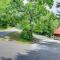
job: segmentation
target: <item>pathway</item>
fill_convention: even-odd
[[[0,60],[60,60],[60,41],[51,39],[44,36],[39,35],[35,35],[34,33],[34,37],[37,38],[38,38],[39,42],[38,43],[30,44],[22,45],[24,44],[18,44],[14,41],[5,41],[1,40],[0,43]],[[6,31],[5,33],[0,33],[0,35],[5,35]]]

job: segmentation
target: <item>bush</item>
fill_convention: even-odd
[[[20,37],[23,39],[30,40],[32,40],[32,36],[30,31],[28,30],[23,30],[21,33]]]
[[[40,23],[39,21],[35,23],[37,24],[34,26],[34,32],[44,35],[48,35],[49,37],[52,36],[55,30],[59,25],[59,22],[55,15],[51,13],[47,13],[46,16],[40,16]]]
[[[7,28],[7,22],[5,21],[0,20],[0,28]]]

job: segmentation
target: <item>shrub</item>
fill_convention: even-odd
[[[23,30],[21,33],[20,37],[23,39],[30,40],[32,40],[32,36],[30,31],[28,30]]]
[[[47,13],[45,16],[40,16],[40,20],[38,20],[38,22],[36,22],[36,25],[34,26],[34,32],[44,35],[48,35],[49,37],[53,35],[55,29],[59,26],[59,21],[54,14],[51,13]],[[39,22],[40,21],[40,22]]]
[[[0,20],[0,28],[7,28],[7,22],[5,21]]]

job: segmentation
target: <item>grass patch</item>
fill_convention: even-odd
[[[32,41],[28,41],[20,38],[19,40],[16,40],[17,43],[22,44],[28,44],[32,43]]]
[[[20,33],[18,32],[13,32],[7,35],[9,36],[11,41],[14,40],[18,43],[27,44],[29,44],[33,42],[31,40],[27,40],[20,38]]]
[[[20,43],[25,44],[29,44],[33,42],[30,40],[22,39],[20,36],[20,32],[17,31],[15,32],[10,31],[11,27],[7,28],[0,28],[0,31],[10,32],[7,36],[6,38],[6,36],[3,37],[5,41],[5,39],[6,39],[11,41],[15,40],[16,42],[22,44]],[[13,26],[12,30],[16,29],[14,28]],[[9,39],[7,38],[8,37],[9,37]]]
[[[0,31],[6,31],[12,28],[13,27],[5,27],[7,28],[0,27]]]

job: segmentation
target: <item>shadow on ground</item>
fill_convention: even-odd
[[[13,60],[10,58],[0,57],[0,60]]]
[[[51,42],[44,42],[46,43],[41,43],[37,46],[38,48],[39,49],[29,51],[26,55],[18,54],[17,55],[15,60],[60,60],[60,44],[59,43]]]

